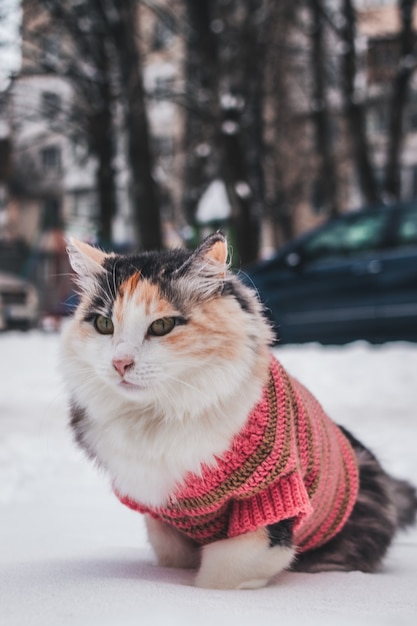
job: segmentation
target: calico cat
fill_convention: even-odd
[[[289,376],[268,349],[274,337],[254,291],[245,286],[227,266],[227,242],[219,232],[207,238],[195,251],[177,250],[144,253],[128,256],[109,254],[72,239],[68,253],[80,287],[80,304],[63,337],[62,368],[70,396],[71,423],[77,443],[109,474],[115,494],[124,504],[145,515],[149,539],[161,566],[197,567],[196,585],[209,588],[257,588],[265,585],[284,568],[301,571],[346,570],[374,571],[379,565],[397,530],[415,522],[417,503],[415,488],[386,474],[373,454],[349,433],[329,419],[317,401],[299,382]]]

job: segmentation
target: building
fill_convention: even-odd
[[[23,236],[29,245],[36,246],[43,231],[64,224],[68,233],[92,241],[97,241],[97,223],[99,216],[97,189],[97,159],[89,148],[85,133],[77,115],[80,110],[79,97],[71,80],[63,77],[62,68],[74,54],[69,40],[53,27],[40,7],[30,2],[23,2],[22,23],[22,63],[20,71],[14,78],[8,94],[7,135],[12,148],[13,171],[10,182],[11,195],[3,219],[16,236]],[[181,227],[180,204],[181,199],[180,172],[182,166],[181,127],[183,117],[173,102],[181,82],[180,68],[183,53],[179,38],[174,36],[168,25],[158,19],[156,11],[141,7],[142,54],[145,58],[144,83],[149,104],[149,120],[155,157],[154,175],[160,191],[167,244],[179,242],[175,231]],[[112,166],[115,170],[117,211],[113,221],[113,232],[115,243],[123,247],[134,243],[129,175],[126,157],[126,144],[122,128],[121,111],[117,110],[114,118],[116,126],[114,154]],[[81,60],[82,71],[89,73],[88,65]]]
[[[0,171],[0,229],[23,239],[31,246],[39,244],[43,232],[65,226],[67,232],[86,239],[96,240],[99,206],[97,192],[97,158],[92,155],[77,116],[78,96],[69,80],[57,75],[53,64],[67,62],[74,53],[68,40],[54,29],[36,3],[23,1],[23,53],[21,70],[12,83],[7,96],[7,105],[0,103],[0,149],[7,152],[7,174]],[[306,94],[311,94],[311,70],[306,64],[305,50],[311,44],[298,32],[284,34],[291,53],[291,75],[278,86],[276,59],[271,62],[268,96],[264,104],[267,163],[265,167],[267,204],[284,207],[282,221],[294,221],[291,233],[280,225],[278,234],[272,237],[276,215],[265,209],[263,234],[264,248],[276,246],[291,234],[297,234],[325,219],[316,172],[312,119],[318,103]],[[144,61],[144,82],[148,103],[148,113],[155,159],[154,177],[157,182],[162,206],[165,244],[176,245],[182,242],[182,230],[187,226],[182,209],[184,157],[184,108],[178,103],[184,91],[184,40],[172,19],[181,22],[183,7],[181,0],[155,0],[140,5],[141,54]],[[395,0],[355,0],[358,13],[356,45],[360,70],[355,78],[357,91],[366,103],[367,133],[377,173],[382,173],[385,163],[387,129],[388,85],[398,65],[399,12]],[[342,120],[342,102],[339,83],[335,79],[326,85],[326,98],[331,117],[331,142],[340,183],[339,205],[344,210],[359,206],[361,202],[355,175],[347,157],[349,134]],[[116,181],[117,211],[113,223],[114,240],[121,246],[133,243],[132,204],[121,113],[118,109],[114,118],[118,129],[113,161]],[[417,82],[413,79],[406,114],[406,132],[402,162],[402,197],[409,198],[417,196]],[[328,48],[334,52],[328,60],[330,75],[336,76],[342,48],[328,29]],[[284,98],[290,116],[286,118],[271,99]],[[332,10],[340,9],[340,2],[328,0],[327,5]],[[87,60],[81,60],[83,71],[89,72]],[[304,10],[302,17],[308,25],[309,17]],[[88,16],[81,17],[88,29]],[[277,193],[277,179],[281,186]]]
[[[359,11],[358,18],[358,31],[363,58],[363,81],[366,88],[366,95],[368,103],[367,122],[367,130],[377,171],[381,179],[386,162],[386,147],[389,128],[389,112],[392,94],[390,87],[398,72],[400,55],[400,39],[401,21],[397,2],[386,0],[364,0],[357,2]],[[414,71],[411,77],[405,111],[404,128],[404,139],[402,148],[401,181],[401,196],[405,201],[417,197],[417,77]],[[412,23],[414,33],[417,33],[417,7],[414,7]],[[413,55],[407,61],[413,66],[417,63]]]

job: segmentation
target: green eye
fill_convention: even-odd
[[[148,334],[155,336],[162,336],[166,335],[172,331],[176,324],[176,317],[165,317],[156,320],[151,324],[148,330]]]
[[[107,335],[113,334],[114,330],[114,326],[112,320],[102,315],[97,315],[94,320],[94,327],[100,334]]]

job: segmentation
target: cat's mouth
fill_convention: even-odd
[[[119,386],[123,388],[123,389],[140,390],[145,388],[141,385],[137,385],[139,384],[132,383],[123,379],[119,382]]]

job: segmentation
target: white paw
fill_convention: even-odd
[[[145,517],[149,540],[157,557],[158,564],[164,567],[174,567],[188,569],[198,567],[200,560],[200,552],[198,547],[189,539],[173,528],[147,515]]]
[[[202,562],[196,580],[196,586],[204,588],[223,589],[255,589],[265,586],[273,576],[289,566],[294,556],[294,549],[282,546],[270,547],[266,531],[262,529],[255,532],[224,540],[218,541],[203,547]]]

